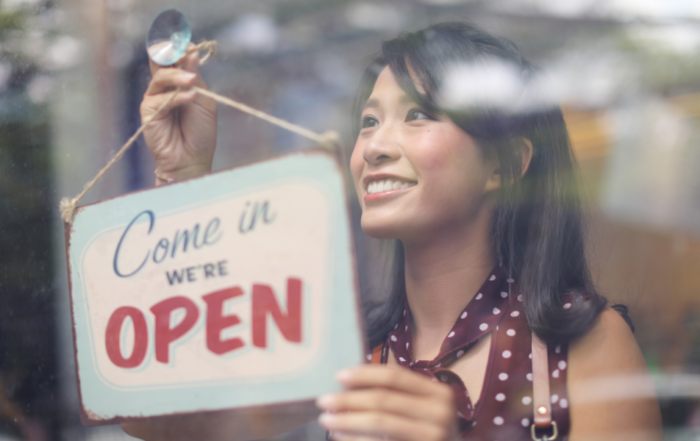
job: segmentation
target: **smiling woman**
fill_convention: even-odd
[[[552,411],[558,437],[601,439],[616,432],[651,439],[659,438],[659,417],[653,389],[638,348],[622,318],[606,309],[606,300],[596,293],[586,262],[573,158],[560,108],[537,94],[536,72],[511,43],[461,23],[445,23],[386,42],[381,53],[367,69],[356,103],[357,143],[350,163],[363,210],[362,227],[370,236],[396,239],[397,278],[390,299],[369,311],[369,340],[376,350],[375,362],[403,367],[449,384],[455,398],[458,432],[470,439],[529,439],[533,436],[555,436],[553,432],[531,432],[534,423],[531,332],[548,343]],[[616,376],[639,372],[640,388],[649,399],[620,401],[602,399],[594,404],[580,399],[577,386],[596,377]],[[625,405],[621,418],[604,424],[607,406]],[[408,188],[386,189],[385,181],[391,179],[412,184]],[[337,415],[328,428],[348,430]],[[460,80],[474,94],[460,96]],[[332,410],[358,410],[353,405],[341,406],[336,403]],[[597,372],[590,359],[600,360]]]
[[[511,43],[463,23],[445,23],[389,41],[365,73],[355,111],[357,139],[350,167],[363,210],[362,228],[370,237],[396,240],[396,282],[388,301],[370,308],[367,317],[372,364],[337,374],[346,391],[318,398],[322,424],[337,440],[440,440],[618,439],[659,440],[659,412],[650,378],[629,327],[595,290],[586,261],[574,161],[560,108],[539,98],[533,84],[534,70]],[[157,183],[199,175],[209,170],[215,143],[216,108],[211,100],[194,92],[182,92],[143,134],[158,166]],[[168,90],[203,85],[194,53],[185,60],[184,69],[152,67],[153,77],[141,107],[143,119],[154,113],[168,97]],[[242,439],[260,437],[307,421],[303,415],[256,432],[255,414],[232,414],[225,424],[201,424],[196,439]],[[184,439],[180,426],[192,430],[185,418],[124,425],[126,431],[146,439]],[[634,396],[612,395],[601,387],[591,396],[589,386],[632,375],[637,379]],[[550,387],[544,406],[534,409],[533,381]],[[467,89],[484,91],[459,98],[452,88],[456,77],[471,86]],[[533,425],[542,413],[553,417],[553,424],[542,432]],[[542,359],[538,347],[549,357],[543,371],[533,370],[533,361]],[[507,92],[490,93],[488,86],[508,81]],[[496,83],[484,77],[483,72],[499,72]]]

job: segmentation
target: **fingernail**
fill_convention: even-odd
[[[191,73],[187,72],[189,73],[184,73],[180,76],[183,81],[187,81],[191,80],[196,77],[196,75],[195,73]]]
[[[323,412],[319,417],[319,424],[326,426],[331,424],[335,422],[336,418],[336,416],[332,414],[327,412]]]
[[[336,380],[340,382],[349,381],[352,377],[352,371],[349,369],[343,369],[336,374]]]
[[[335,395],[331,394],[327,394],[321,396],[317,398],[316,403],[317,406],[324,409],[327,408],[331,407],[335,402]]]

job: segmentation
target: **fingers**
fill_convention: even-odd
[[[342,432],[330,432],[330,439],[334,441],[392,441],[388,437],[381,435],[374,436],[370,435],[362,434],[357,434]]]
[[[145,93],[146,96],[159,94],[165,92],[178,88],[189,88],[196,84],[198,75],[195,73],[186,71],[186,70],[174,68],[169,68],[165,69],[160,69],[155,72],[151,80]]]
[[[353,369],[344,370],[338,373],[337,378],[342,385],[349,389],[362,388],[383,387],[415,395],[424,396],[437,396],[438,398],[449,399],[452,397],[451,389],[445,385],[441,383],[433,381],[429,378],[406,369],[391,369],[384,366],[370,365],[364,365]]]
[[[406,369],[395,370],[384,366],[364,366],[340,372],[336,378],[346,387],[346,391],[320,397],[317,401],[317,406],[326,412],[318,420],[325,428],[334,432],[334,439],[358,441],[384,439],[406,441],[451,440],[457,437],[456,415],[453,392],[448,386]]]
[[[200,75],[199,56],[199,52],[195,51],[186,55],[179,61],[172,66],[161,66],[155,63],[149,58],[149,65],[152,75],[152,79],[146,94],[156,94],[173,88],[180,87],[187,88],[195,85],[201,87],[207,87]],[[189,43],[189,49],[195,46],[191,43]]]
[[[142,120],[144,121],[160,109],[160,114],[155,118],[163,118],[169,115],[171,110],[183,105],[194,101],[197,97],[197,92],[193,90],[187,91],[173,91],[169,93],[163,93],[155,95],[146,95],[141,104],[141,112]],[[176,94],[173,98],[172,94]]]
[[[447,422],[452,418],[452,410],[451,401],[445,400],[427,400],[423,397],[393,391],[381,388],[372,388],[322,396],[317,401],[318,407],[325,411],[340,412],[351,410],[356,411],[376,411],[399,414],[410,418],[427,420],[440,424]]]
[[[199,62],[200,58],[198,50],[187,55],[181,62],[183,66],[183,69],[189,72],[194,73],[200,77],[200,66]],[[190,43],[191,47],[193,45]]]
[[[332,413],[325,413],[318,419],[322,426],[329,430],[350,436],[376,437],[380,440],[384,437],[394,440],[407,441],[448,440],[450,435],[446,426],[431,424],[426,424],[397,415],[387,413],[367,412]]]
[[[142,118],[146,118],[154,113],[164,105],[161,115],[168,115],[171,109],[175,108],[193,101],[196,99],[197,95],[196,91],[190,90],[185,90],[177,91],[174,99],[171,94],[179,88],[188,89],[196,83],[198,76],[197,74],[180,69],[172,68],[164,68],[156,71],[145,93],[141,106],[141,110]],[[164,104],[169,101],[167,105]]]
[[[177,94],[173,100],[166,105],[160,115],[165,116],[173,109],[188,103],[195,103],[210,112],[215,112],[216,104],[213,99],[189,90],[193,85],[208,90],[207,86],[200,74],[199,67],[199,52],[194,52],[189,54],[177,63],[177,67],[165,67],[159,66],[149,60],[152,73],[152,78],[145,93],[141,108],[142,119],[151,115],[171,98],[170,92],[177,89],[185,89]]]

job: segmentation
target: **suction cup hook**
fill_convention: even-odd
[[[184,13],[178,9],[174,8],[170,8],[162,11],[156,16],[150,26],[146,40],[146,48],[150,58],[155,63],[162,66],[170,66],[176,63],[184,57],[191,39],[191,28],[188,20]]]

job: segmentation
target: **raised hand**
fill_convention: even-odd
[[[184,179],[208,173],[211,169],[216,142],[216,102],[210,98],[203,96],[188,88],[195,86],[206,89],[206,85],[201,77],[199,69],[199,54],[193,51],[181,63],[182,68],[161,67],[150,61],[152,78],[140,107],[142,122],[155,114],[162,105],[173,98],[155,117],[153,121],[144,131],[144,137],[147,145],[156,162],[158,175],[167,181]],[[171,97],[176,90],[176,96]]]

